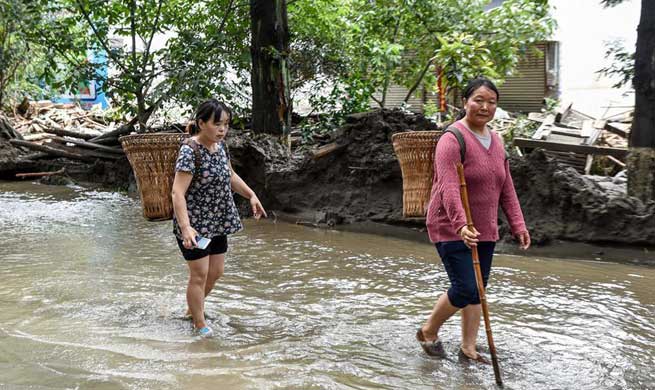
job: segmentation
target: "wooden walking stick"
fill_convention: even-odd
[[[484,319],[486,333],[493,366],[496,383],[500,386],[503,386],[500,369],[495,347],[493,340],[489,314],[486,298],[482,274],[479,261],[479,257],[477,247],[473,245],[472,250],[473,265],[475,273],[476,281]],[[474,227],[469,204],[463,166],[461,163],[457,163],[456,165],[460,182],[460,193],[462,202],[466,216],[467,226],[470,230]]]

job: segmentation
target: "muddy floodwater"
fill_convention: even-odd
[[[71,187],[57,187],[26,183],[0,183],[0,389],[495,389],[491,366],[465,366],[458,362],[459,318],[450,319],[441,332],[449,358],[433,359],[423,353],[413,337],[418,325],[425,319],[438,295],[448,286],[445,272],[432,245],[381,236],[313,229],[277,221],[246,221],[246,230],[231,237],[226,272],[207,302],[206,309],[216,336],[210,340],[194,337],[190,322],[184,320],[187,269],[174,242],[170,222],[146,222],[142,217],[139,202],[122,194]],[[528,254],[524,257],[496,255],[488,292],[493,330],[506,389],[655,389],[655,267],[604,262],[539,258]],[[479,344],[487,344],[482,327]]]

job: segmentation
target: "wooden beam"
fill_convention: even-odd
[[[622,168],[625,168],[626,166],[626,164],[619,160],[611,156],[607,156],[608,159],[618,165]]]
[[[17,140],[13,139],[9,142],[14,145],[21,146],[34,150],[45,152],[49,154],[54,155],[59,157],[63,157],[75,160],[79,160],[83,161],[92,162],[96,160],[96,158],[79,154],[78,154],[44,145],[40,145],[27,141]]]
[[[27,177],[34,177],[47,176],[51,176],[63,174],[65,173],[65,168],[61,168],[60,170],[56,171],[45,172],[25,173],[19,173],[14,176],[22,178]]]
[[[59,126],[55,123],[48,123],[44,121],[39,119],[35,119],[35,121],[43,131],[50,134],[54,134],[60,136],[65,136],[82,139],[87,141],[96,137],[95,135],[81,133],[65,129]]]
[[[620,159],[625,158],[628,153],[628,149],[624,149],[586,145],[578,145],[554,142],[543,141],[539,140],[522,138],[514,138],[514,145],[517,146],[527,148],[539,148],[552,151],[571,152],[581,154],[603,155],[612,156]]]
[[[570,111],[573,103],[571,102],[561,102],[558,106],[555,111],[555,122],[559,123]]]
[[[107,153],[95,150],[84,149],[73,146],[68,146],[55,140],[52,142],[48,143],[48,146],[56,149],[66,151],[71,153],[89,157],[105,159],[110,160],[117,160],[121,158],[119,155],[111,153]]]
[[[327,155],[342,149],[348,146],[347,144],[342,144],[340,145],[335,142],[323,146],[313,151],[313,157],[314,159],[318,159],[323,157]]]
[[[617,127],[611,123],[607,122],[604,127],[604,129],[612,133],[620,136],[627,139],[629,136],[629,132],[618,127]]]
[[[121,149],[111,147],[94,143],[66,138],[55,136],[50,136],[49,138],[58,142],[63,143],[71,143],[76,145],[90,149],[104,152],[113,153],[119,155],[125,155],[124,151]]]
[[[550,128],[555,122],[555,115],[551,114],[549,114],[543,119],[542,123],[532,136],[533,139],[542,139],[546,137],[550,132]]]

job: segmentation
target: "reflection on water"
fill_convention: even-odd
[[[458,319],[449,320],[442,333],[450,358],[433,360],[422,353],[413,337],[417,326],[425,319],[437,296],[447,285],[446,275],[431,245],[376,236],[309,229],[289,224],[247,221],[245,231],[231,238],[225,276],[208,299],[207,310],[217,337],[207,340],[193,338],[190,322],[181,319],[185,306],[186,267],[172,237],[170,222],[152,223],[143,220],[138,202],[119,194],[21,183],[0,183],[0,226],[3,242],[0,258],[0,388],[95,389],[345,389],[494,389],[493,373],[490,367],[467,367],[457,363]],[[606,263],[496,256],[489,293],[493,329],[507,389],[654,389],[655,376],[651,369],[655,356],[655,298],[652,293],[655,269]]]

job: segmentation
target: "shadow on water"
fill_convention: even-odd
[[[459,336],[458,317],[448,321],[441,334],[449,359],[432,359],[423,354],[414,339],[415,328],[425,319],[436,297],[447,287],[447,277],[431,245],[380,236],[310,229],[290,224],[246,221],[246,230],[231,238],[225,276],[209,298],[206,309],[217,337],[203,340],[192,335],[191,323],[183,319],[187,270],[174,242],[170,222],[148,223],[142,218],[138,202],[119,194],[66,187],[53,187],[24,183],[0,183],[0,226],[3,236],[0,276],[0,388],[187,389],[217,388],[252,389],[495,389],[492,367],[464,366],[457,361]],[[655,354],[655,298],[652,293],[655,269],[621,264],[497,255],[489,293],[494,335],[507,389],[652,389],[655,378],[651,369]],[[487,343],[482,330],[480,344]]]

